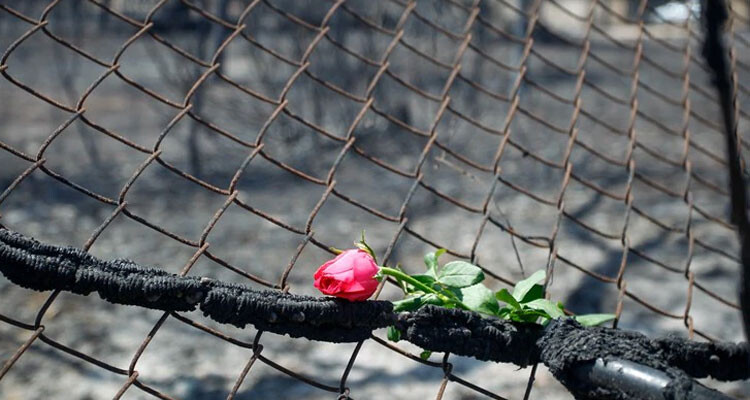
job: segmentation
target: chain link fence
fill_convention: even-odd
[[[419,273],[422,253],[439,248],[481,266],[493,288],[506,287],[539,268],[549,271],[548,292],[574,313],[614,312],[614,326],[655,335],[670,333],[697,340],[742,340],[736,292],[739,247],[735,228],[729,221],[728,175],[718,101],[699,51],[702,38],[699,3],[607,0],[309,2],[272,0],[0,1],[0,121],[0,225],[51,243],[78,246],[102,258],[128,258],[172,272],[312,295],[312,272],[332,255],[329,247],[345,247],[364,230],[382,262]],[[21,289],[0,278],[0,398],[139,398],[380,398],[386,393],[395,398],[571,398],[543,367],[522,369],[444,354],[422,360],[419,347],[386,341],[384,331],[357,345],[320,343],[220,325],[196,313],[167,313],[109,304],[99,299],[55,292],[51,296]],[[742,152],[749,151],[750,7],[733,1],[728,33]],[[747,384],[709,384],[733,395],[748,396]],[[399,290],[387,284],[378,292],[379,299],[399,299]]]

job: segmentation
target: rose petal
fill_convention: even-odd
[[[340,255],[335,259],[325,268],[325,272],[330,274],[334,274],[354,269],[356,264],[356,255],[354,251],[348,250]]]
[[[337,294],[337,297],[343,298],[348,300],[351,301],[360,301],[367,300],[372,294],[372,292],[368,291],[361,291],[357,292],[344,292]]]
[[[357,281],[353,281],[349,283],[348,282],[346,291],[349,292],[356,292],[365,291],[368,289],[367,288]]]
[[[321,265],[315,273],[313,278],[317,279],[333,264],[339,260],[343,257],[345,253],[342,253],[330,260]]]
[[[378,282],[374,277],[380,269],[370,254],[360,249],[351,249],[343,252],[333,259],[320,266],[314,275],[315,281],[314,286],[325,294],[332,295],[352,301],[358,301],[365,300],[371,296],[378,287]]]
[[[325,276],[320,280],[320,289],[323,293],[332,295],[337,294],[342,291],[342,286],[343,286],[342,282],[333,278]]]
[[[344,271],[337,273],[325,273],[324,276],[329,276],[346,283],[355,281],[355,276],[354,271],[350,270],[346,270],[348,271]]]

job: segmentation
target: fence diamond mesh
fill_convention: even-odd
[[[729,219],[728,175],[719,105],[700,51],[702,36],[699,3],[604,0],[293,1],[289,0],[4,1],[0,1],[0,96],[0,225],[50,243],[77,246],[101,258],[127,258],[172,272],[303,294],[314,294],[312,272],[332,255],[330,247],[346,247],[364,229],[381,262],[418,273],[423,252],[445,247],[449,258],[468,260],[482,267],[493,289],[508,287],[537,269],[547,269],[549,296],[562,300],[571,313],[611,312],[618,315],[612,326],[655,335],[670,333],[699,341],[742,340],[736,285],[740,264],[736,229]],[[523,369],[445,354],[422,360],[417,346],[386,341],[384,329],[358,344],[328,344],[221,325],[195,313],[171,313],[110,304],[92,296],[32,292],[0,278],[0,398],[226,398],[382,398],[571,398],[542,366]],[[727,36],[735,84],[740,150],[750,151],[747,123],[750,119],[750,6],[732,1]],[[749,396],[748,385],[707,383],[729,394]],[[383,285],[377,298],[395,300],[401,295],[393,285]]]

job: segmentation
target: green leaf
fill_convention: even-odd
[[[514,313],[510,313],[503,317],[507,320],[518,322],[522,322],[519,317],[518,314]]]
[[[526,294],[523,298],[518,301],[522,303],[544,298],[544,290],[543,285],[535,284]]]
[[[462,303],[469,307],[472,310],[481,313],[492,315],[498,315],[500,310],[497,301],[494,296],[492,291],[482,284],[481,283],[469,287],[461,288],[459,292],[459,297]]]
[[[425,254],[424,259],[427,269],[428,274],[437,279],[438,260],[441,255],[447,251],[444,249],[440,249],[435,252],[432,252]]]
[[[389,326],[387,329],[387,336],[388,340],[395,342],[398,342],[401,338],[401,332],[393,326]]]
[[[422,360],[426,360],[431,356],[432,352],[430,351],[424,351],[420,353],[420,357]]]
[[[513,296],[516,300],[521,301],[525,298],[527,294],[531,291],[534,286],[545,279],[546,274],[544,270],[539,270],[527,278],[523,280],[518,282],[515,286],[513,292]]]
[[[539,318],[547,319],[549,318],[546,312],[540,310],[530,309],[526,309],[522,310],[512,310],[506,318],[517,322],[532,323],[536,323]]]
[[[399,278],[395,278],[396,281],[398,285],[402,290],[405,294],[411,294],[410,287],[407,286],[406,282],[405,282]]]
[[[434,294],[423,294],[421,295],[415,296],[393,302],[394,308],[394,312],[412,311],[417,309],[425,304],[443,305],[443,302]]]
[[[430,294],[424,295],[422,298],[423,305],[428,304],[436,305],[440,306],[449,307],[435,294]]]
[[[615,319],[615,314],[589,314],[585,315],[581,315],[572,317],[582,325],[587,326],[595,326]]]
[[[436,282],[436,280],[433,276],[425,274],[414,274],[416,275],[411,275],[411,277],[424,284],[428,286],[428,287],[432,287]]]
[[[411,311],[415,310],[423,304],[422,299],[425,295],[417,296],[407,298],[397,301],[393,301],[393,308],[394,312]]]
[[[523,307],[542,311],[551,319],[556,319],[565,316],[565,315],[561,308],[556,304],[549,300],[543,299],[537,299],[523,304]]]
[[[536,323],[537,322],[539,318],[545,319],[549,319],[546,313],[542,311],[536,310],[527,310],[522,313],[521,318],[522,316],[522,322],[532,323]]]
[[[413,293],[413,290],[409,290],[411,289],[411,287],[407,285],[408,284],[398,277],[393,277],[396,281],[399,286],[405,294],[409,294]],[[400,264],[398,264],[393,268],[399,271],[404,272]],[[382,274],[382,270],[379,270],[379,273]]]
[[[461,261],[454,261],[446,264],[440,272],[437,278],[439,282],[449,287],[460,288],[471,286],[484,280],[484,274],[480,268],[467,262]]]
[[[507,289],[504,288],[499,291],[495,293],[495,297],[499,300],[504,302],[509,305],[514,309],[518,310],[522,310],[521,306],[515,298],[509,293]]]

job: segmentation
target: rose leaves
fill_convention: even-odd
[[[464,261],[451,261],[440,267],[437,259],[446,251],[442,249],[428,254],[423,257],[428,270],[425,274],[411,275],[411,277],[423,285],[413,285],[403,279],[396,279],[406,295],[405,299],[394,302],[394,311],[413,311],[426,304],[431,304],[451,308],[461,308],[477,312],[486,316],[492,316],[518,322],[547,324],[550,320],[565,316],[563,305],[559,302],[553,302],[544,298],[544,290],[542,284],[546,277],[545,270],[540,270],[516,284],[512,291],[504,288],[494,293],[481,282],[486,278],[480,267]],[[613,314],[592,314],[572,317],[584,325],[593,326],[615,319]],[[389,331],[389,338],[396,338],[396,333]],[[418,287],[424,285],[431,291]]]

